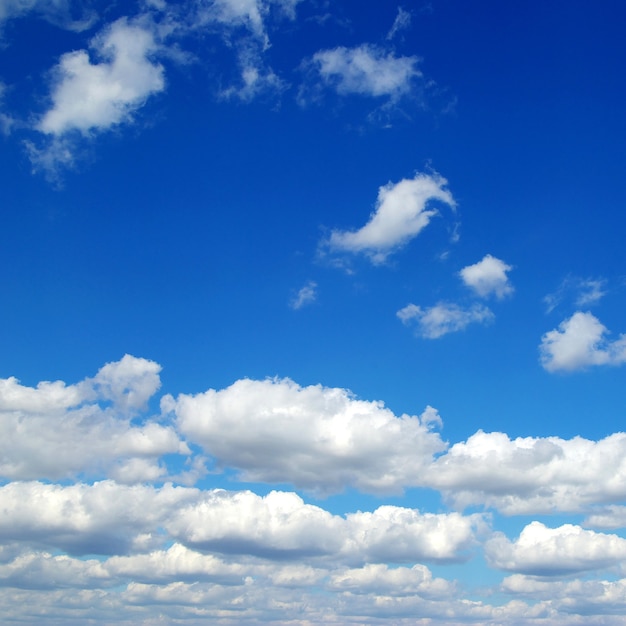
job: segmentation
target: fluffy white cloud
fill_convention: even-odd
[[[100,562],[96,560],[84,560],[74,559],[65,555],[54,556],[48,553],[28,552],[19,556],[9,563],[0,564],[0,583],[5,587],[12,587],[30,589],[89,588],[106,584],[109,577],[107,572]]]
[[[316,301],[317,295],[317,283],[313,281],[308,281],[298,292],[295,297],[291,300],[290,305],[294,310],[297,310]]]
[[[159,365],[151,361],[127,355],[119,361],[105,365],[94,377],[73,385],[67,385],[61,381],[40,383],[35,387],[24,387],[13,377],[0,380],[0,476],[15,479],[45,478],[57,479],[81,473],[111,471],[119,480],[128,481],[152,480],[164,474],[166,470],[158,464],[158,456],[169,453],[189,454],[189,450],[172,428],[148,420],[141,425],[135,425],[130,421],[160,386]]]
[[[428,206],[435,200],[453,209],[457,206],[453,197],[446,187],[448,181],[437,175],[418,174],[412,179],[404,179],[397,183],[390,183],[379,188],[378,197],[375,210],[367,224],[356,231],[347,231],[333,230],[329,238],[321,244],[321,248],[334,252],[366,253],[375,264],[384,262],[390,253],[406,244],[420,233],[429,223],[432,217],[438,214],[437,209]]]
[[[585,510],[592,505],[626,498],[626,433],[617,433],[596,442],[578,437],[568,440],[556,437],[538,438],[528,437],[511,440],[505,433],[479,431],[464,442],[456,443],[433,463],[428,471],[428,484],[443,491],[455,505],[462,508],[472,505],[494,507],[509,515]]]
[[[608,341],[605,336],[609,330],[591,313],[578,311],[560,324],[558,329],[552,330],[543,335],[540,346],[541,362],[544,368],[550,372],[559,371],[572,371],[595,365],[619,365],[626,362],[626,335],[622,334],[619,338],[613,341]]]
[[[465,285],[471,289],[481,297],[488,297],[494,294],[499,300],[513,292],[513,288],[508,279],[507,272],[514,268],[488,253],[483,259],[475,264],[464,267],[459,274]]]
[[[377,595],[418,595],[427,597],[450,596],[455,590],[455,586],[446,580],[439,578],[433,579],[432,573],[426,566],[419,564],[410,568],[404,567],[390,568],[384,564],[368,564],[361,568],[341,570],[331,576],[329,585],[331,589],[343,592],[347,591],[357,594],[375,593]]]
[[[198,501],[180,508],[166,524],[167,531],[180,542],[194,549],[229,554],[248,554],[269,559],[285,559],[322,558],[348,563],[389,562],[403,563],[427,560],[442,562],[464,560],[475,541],[474,530],[483,523],[480,516],[463,516],[457,513],[435,515],[401,507],[383,506],[372,512],[356,512],[342,517],[334,515],[316,506],[305,504],[297,494],[286,492],[272,492],[263,498],[249,491],[234,493],[222,491],[205,492]]]
[[[406,57],[398,57],[378,46],[364,44],[354,48],[339,47],[332,49],[320,51],[313,55],[310,64],[319,75],[325,85],[334,89],[341,95],[349,95],[354,94],[375,97],[385,96],[395,101],[412,90],[415,79],[423,76],[418,67],[420,59],[414,56]]]
[[[534,577],[521,574],[515,574],[504,579],[501,586],[502,591],[511,594],[528,598],[549,600],[551,605],[562,609],[565,615],[569,614],[574,621],[577,613],[590,623],[611,624],[619,624],[626,609],[626,579],[613,581],[599,580],[571,580],[563,581]],[[584,623],[577,621],[572,623]]]
[[[162,399],[162,409],[176,412],[176,426],[189,440],[200,444],[220,465],[239,469],[244,480],[277,483],[290,483],[298,487],[322,493],[342,491],[348,485],[367,492],[381,493],[398,492],[405,486],[419,484],[423,470],[430,462],[434,454],[446,448],[439,435],[430,429],[439,420],[435,410],[428,407],[421,417],[404,415],[397,417],[381,403],[356,400],[346,389],[317,386],[301,387],[288,379],[259,381],[243,379],[220,391],[212,390],[194,396],[182,394],[176,399],[168,395]]]
[[[493,320],[494,316],[490,309],[483,305],[475,304],[468,308],[463,308],[453,303],[440,303],[434,306],[424,309],[414,304],[410,304],[399,310],[396,314],[405,325],[414,325],[418,336],[430,339],[435,339],[449,333],[463,330],[471,323],[487,324]]]
[[[64,54],[54,71],[55,81],[52,92],[52,107],[42,116],[37,129],[49,135],[58,136],[76,129],[84,134],[94,130],[103,130],[131,119],[132,115],[150,96],[163,90],[165,85],[162,66],[152,61],[150,57],[159,49],[151,31],[137,22],[133,23],[122,17],[111,25],[90,43],[96,54],[102,61],[98,63],[92,63],[86,50],[80,50]]]
[[[27,545],[62,550],[71,554],[124,554],[130,551],[145,550],[164,540],[157,532],[167,518],[186,501],[197,498],[198,490],[168,485],[158,489],[146,486],[123,486],[110,481],[102,481],[92,485],[80,484],[65,486],[35,482],[13,482],[0,487],[0,541],[7,543],[17,542]]]
[[[535,520],[525,527],[516,541],[512,542],[502,533],[497,533],[485,543],[485,554],[491,565],[499,569],[527,574],[546,576],[555,576],[571,574],[610,567],[620,563],[626,558],[626,539],[613,535],[605,534],[583,529],[579,526],[568,524],[552,529]]]

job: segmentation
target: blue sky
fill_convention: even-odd
[[[626,146],[623,10],[622,3],[451,1],[364,4],[353,0],[152,0],[124,3],[0,0],[0,171],[3,225],[0,236],[3,276],[0,333],[0,607],[5,623],[222,624],[623,624],[626,613],[626,448],[624,391],[626,271],[623,266]]]

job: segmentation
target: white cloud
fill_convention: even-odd
[[[422,418],[408,415],[396,416],[380,402],[359,401],[344,389],[318,386],[301,387],[288,379],[259,381],[243,379],[220,391],[211,390],[197,395],[179,395],[177,399],[167,396],[162,401],[163,410],[175,410],[177,427],[190,441],[200,444],[220,465],[239,469],[244,480],[292,484],[298,487],[323,493],[340,491],[349,486],[371,493],[400,492],[404,486],[419,484],[422,471],[434,454],[446,448],[439,435],[429,429],[437,421],[434,409],[428,407]]]
[[[10,19],[20,18],[32,12],[42,17],[57,26],[76,31],[81,31],[90,27],[97,18],[96,14],[88,11],[79,6],[83,11],[83,16],[78,19],[72,19],[72,4],[71,0],[0,0],[0,29],[2,24]]]
[[[342,517],[334,515],[316,506],[305,504],[297,494],[286,492],[272,492],[263,498],[249,491],[234,493],[216,490],[204,493],[201,499],[178,510],[166,524],[167,531],[180,542],[194,549],[225,554],[247,554],[270,559],[284,559],[323,558],[342,563],[391,562],[402,563],[426,560],[443,562],[465,560],[469,549],[475,545],[475,528],[483,524],[481,516],[463,516],[457,513],[443,514],[423,514],[416,510],[399,507],[383,506],[372,512],[357,512]]]
[[[361,568],[341,570],[331,576],[329,585],[332,590],[343,592],[347,591],[357,594],[373,593],[377,595],[417,595],[429,597],[449,596],[456,591],[455,585],[441,578],[433,578],[431,571],[424,565],[418,564],[410,568],[404,567],[390,568],[384,564],[368,564]]]
[[[52,107],[43,116],[36,127],[43,133],[58,137],[74,129],[86,134],[94,130],[104,130],[112,126],[131,120],[134,112],[141,107],[150,96],[163,90],[165,85],[162,66],[150,60],[150,56],[159,49],[153,35],[146,27],[123,18],[111,25],[91,42],[92,48],[102,61],[98,63],[92,63],[86,50],[80,50],[64,54],[54,71],[55,81],[52,92]]]
[[[626,539],[613,535],[605,534],[583,529],[579,526],[568,524],[552,529],[535,520],[525,527],[516,541],[512,542],[502,533],[497,533],[485,543],[485,554],[490,564],[499,569],[527,574],[546,576],[559,576],[606,568],[619,564],[626,558]]]
[[[609,505],[591,514],[585,519],[584,524],[595,528],[611,529],[626,528],[626,506],[614,505]]]
[[[543,300],[546,305],[547,313],[551,312],[565,299],[572,299],[573,303],[577,308],[590,306],[599,302],[607,293],[606,289],[607,280],[602,278],[583,278],[567,276],[561,283],[556,291],[545,296]]]
[[[92,485],[80,484],[64,486],[34,482],[13,482],[0,487],[0,540],[4,543],[19,542],[23,544],[54,550],[62,550],[71,554],[120,554],[154,547],[155,542],[164,541],[157,532],[167,518],[187,500],[197,498],[198,490],[166,485],[159,489],[146,486],[123,486],[110,481],[102,481]]]
[[[325,85],[335,90],[341,95],[357,95],[375,97],[388,97],[392,102],[411,92],[415,79],[421,78],[422,74],[418,67],[420,59],[414,56],[406,57],[398,57],[378,46],[364,44],[354,48],[339,47],[315,53],[309,63],[319,75]]]
[[[500,588],[506,593],[529,598],[533,600],[538,599],[548,600],[555,609],[562,609],[564,614],[564,621],[559,623],[567,623],[567,615],[571,623],[619,624],[626,609],[626,579],[613,581],[599,580],[582,580],[578,579],[562,581],[517,574],[505,578]]]
[[[550,372],[559,371],[572,371],[595,365],[619,365],[626,362],[626,335],[622,334],[617,340],[609,341],[605,338],[608,330],[592,313],[578,311],[560,324],[558,329],[547,332],[543,337],[540,345],[541,361],[544,368]]]
[[[160,386],[159,364],[127,355],[119,361],[106,365],[94,376],[72,386],[59,381],[38,383],[37,387],[23,387],[15,377],[0,380],[0,476],[15,479],[49,478],[56,479],[67,477],[83,472],[99,474],[104,471],[111,471],[121,480],[149,480],[162,476],[165,471],[156,460],[165,453],[189,454],[189,450],[171,426],[164,426],[149,420],[138,426],[130,421]]]
[[[355,231],[345,231],[333,230],[329,238],[321,243],[321,249],[333,252],[366,253],[375,264],[383,263],[392,252],[405,245],[422,231],[429,223],[432,217],[438,214],[437,209],[428,206],[433,201],[439,201],[454,210],[456,204],[450,191],[446,189],[447,181],[438,175],[418,174],[412,179],[404,179],[397,183],[390,183],[379,188],[378,197],[375,210],[366,225]]]
[[[317,297],[317,283],[313,281],[309,281],[300,289],[295,297],[291,300],[290,305],[294,310],[297,310],[316,301]]]
[[[514,268],[491,255],[487,254],[481,261],[462,269],[459,274],[465,285],[471,289],[479,296],[484,298],[494,295],[500,300],[513,292],[513,288],[508,279],[507,272]]]
[[[626,433],[616,433],[598,441],[593,441],[577,437],[567,440],[557,437],[535,438],[531,437],[511,439],[504,433],[479,431],[464,442],[456,443],[430,466],[426,482],[432,487],[441,490],[456,507],[464,508],[473,505],[493,507],[508,515],[517,515],[588,510],[592,505],[626,499]]]
[[[401,7],[398,7],[398,11],[395,19],[393,24],[386,37],[388,41],[389,40],[393,39],[398,33],[410,27],[412,19],[411,13],[405,10]]]
[[[435,339],[449,333],[463,330],[471,323],[487,324],[494,319],[493,313],[483,305],[475,304],[468,308],[464,308],[452,303],[440,303],[434,306],[424,309],[414,304],[410,304],[399,310],[396,314],[405,325],[414,325],[418,336],[430,339]]]
[[[596,303],[606,295],[606,280],[602,279],[585,279],[580,281],[579,286],[579,293],[574,304],[578,307],[588,306]]]

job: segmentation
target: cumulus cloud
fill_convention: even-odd
[[[314,54],[307,64],[319,77],[325,87],[333,89],[341,96],[354,95],[373,97],[385,97],[394,102],[411,92],[417,79],[421,78],[422,74],[418,67],[420,59],[414,56],[400,57],[378,46],[366,44],[354,48],[340,47],[320,51]]]
[[[421,417],[405,415],[397,417],[381,403],[356,400],[346,389],[317,386],[301,387],[288,379],[259,381],[243,379],[222,390],[212,390],[196,395],[166,396],[162,402],[162,409],[175,411],[177,427],[190,441],[201,445],[220,465],[239,469],[244,480],[292,484],[300,488],[325,493],[341,491],[348,486],[372,493],[400,492],[403,487],[419,483],[421,472],[435,454],[446,447],[441,438],[430,429],[437,421],[436,411],[429,407]]]
[[[12,482],[0,488],[0,496],[3,504],[0,510],[0,538],[3,543],[17,542],[53,550],[62,550],[70,554],[122,554],[154,547],[155,542],[160,540],[157,531],[174,509],[180,507],[187,500],[197,497],[197,490],[167,485],[159,489],[147,486],[124,486],[108,480],[89,485],[80,483],[66,486],[33,482]]]
[[[122,360],[104,365],[94,377],[70,386],[62,382],[41,382],[35,387],[22,386],[15,377],[0,380],[0,476],[13,479],[49,478],[56,479],[72,476],[82,472],[99,474],[104,471],[112,471],[121,480],[153,480],[166,474],[166,469],[158,464],[158,457],[168,453],[188,454],[189,450],[171,426],[164,426],[149,420],[138,426],[130,421],[160,386],[159,365],[151,361],[126,355]]]
[[[313,303],[317,298],[317,283],[313,281],[309,281],[300,289],[296,295],[290,302],[290,307],[296,310],[298,310],[305,306]]]
[[[462,280],[467,287],[471,289],[479,296],[484,298],[494,295],[500,300],[513,292],[513,288],[508,279],[507,272],[514,268],[488,253],[483,259],[475,264],[464,267],[459,273]]]
[[[383,263],[391,253],[405,245],[420,233],[439,212],[432,206],[432,202],[439,202],[454,210],[456,206],[453,196],[446,187],[447,181],[438,175],[418,174],[412,179],[404,179],[397,183],[389,183],[379,188],[378,197],[375,210],[366,225],[355,231],[333,230],[329,238],[321,243],[321,250],[336,253],[366,253],[374,264]]]
[[[531,437],[511,439],[504,433],[479,431],[464,442],[454,444],[445,454],[438,457],[429,469],[427,484],[442,491],[455,506],[462,508],[473,505],[493,507],[508,515],[516,515],[587,510],[593,505],[626,498],[626,433],[616,433],[598,441],[593,441],[578,437],[567,440],[557,437],[535,438]]]
[[[377,595],[412,595],[417,594],[428,597],[450,596],[455,590],[455,585],[441,578],[433,578],[431,571],[424,565],[419,564],[410,568],[404,567],[390,568],[384,564],[368,564],[363,567],[338,571],[331,576],[329,585],[334,591],[348,592],[359,594],[375,593]]]
[[[444,562],[466,560],[468,549],[474,545],[476,527],[483,524],[481,516],[463,516],[457,513],[443,514],[423,514],[416,510],[390,506],[382,506],[372,512],[359,512],[340,517],[315,506],[306,504],[295,493],[272,492],[263,498],[249,491],[235,493],[220,491],[212,491],[204,494],[201,500],[180,508],[166,525],[169,532],[180,542],[194,549],[229,554],[250,554],[261,557],[279,559],[329,558],[333,561],[353,563],[378,562],[391,562],[402,563],[424,560]]]
[[[396,315],[406,326],[415,326],[417,335],[429,339],[435,339],[449,333],[463,330],[471,323],[487,324],[493,320],[494,316],[490,309],[483,305],[475,304],[468,308],[463,308],[456,304],[443,302],[431,307],[424,309],[414,304],[409,304],[398,311]]]
[[[622,562],[626,556],[626,539],[613,535],[605,534],[583,529],[579,526],[568,524],[552,529],[535,520],[525,527],[516,541],[512,542],[502,533],[497,533],[485,543],[485,554],[491,565],[499,569],[538,576],[556,576],[581,573],[587,571],[607,568]]]
[[[573,371],[596,365],[620,365],[626,361],[626,335],[622,334],[614,341],[607,340],[605,336],[608,332],[607,328],[591,313],[578,311],[560,324],[559,328],[548,332],[543,336],[539,347],[542,366],[548,371]]]
[[[53,73],[55,78],[51,96],[52,106],[41,118],[37,127],[43,133],[57,137],[75,129],[84,134],[96,130],[103,130],[131,119],[134,112],[142,106],[150,96],[163,90],[165,86],[163,67],[150,59],[158,48],[154,36],[147,27],[123,18],[113,23],[91,42],[92,48],[101,61],[93,64],[86,50],[80,50],[64,54]]]

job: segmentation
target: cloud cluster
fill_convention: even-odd
[[[495,316],[489,308],[482,304],[476,303],[466,306],[451,302],[440,302],[433,306],[424,308],[411,303],[397,311],[396,315],[405,325],[414,327],[417,336],[429,339],[437,339],[449,333],[461,331],[472,323],[487,324],[494,320]],[[487,298],[493,295],[500,300],[514,291],[506,273],[513,268],[488,253],[482,260],[475,264],[464,267],[458,274],[465,285],[481,298]]]
[[[568,523],[554,528],[536,520],[528,523],[515,540],[492,528],[489,513],[431,512],[387,504],[338,515],[289,491],[233,491],[161,484],[164,477],[143,476],[140,484],[123,484],[115,478],[120,462],[158,461],[173,450],[189,452],[200,444],[219,466],[239,470],[243,479],[291,483],[323,494],[349,487],[386,494],[412,485],[437,489],[458,509],[470,506],[494,508],[509,516],[574,511],[588,513],[587,525],[614,529],[623,525],[625,508],[611,504],[626,499],[626,434],[618,433],[596,442],[578,438],[510,438],[502,433],[478,433],[449,447],[431,428],[442,425],[436,410],[429,408],[419,417],[394,415],[380,403],[358,400],[344,389],[299,386],[288,380],[242,380],[227,388],[194,395],[164,396],[159,420],[140,417],[160,385],[159,364],[127,355],[72,386],[57,380],[26,388],[13,378],[0,381],[2,459],[23,459],[22,472],[0,487],[0,607],[2,614],[33,622],[40,610],[62,623],[82,609],[105,620],[134,606],[134,619],[152,620],[155,605],[167,620],[221,619],[229,624],[304,619],[312,623],[335,623],[376,617],[413,624],[415,612],[451,623],[520,623],[540,617],[552,624],[571,624],[571,615],[588,610],[619,614],[624,605],[623,581],[578,581],[594,598],[573,592],[571,578],[619,568],[626,554],[625,539]],[[497,588],[514,599],[510,603],[490,605],[467,600],[457,582],[434,576],[426,564],[444,565],[469,561],[482,546],[489,567],[511,573]],[[26,479],[49,465],[50,476],[85,472],[98,465],[106,470],[106,480],[57,484]],[[43,462],[23,453],[25,441],[30,440],[46,457]]]

